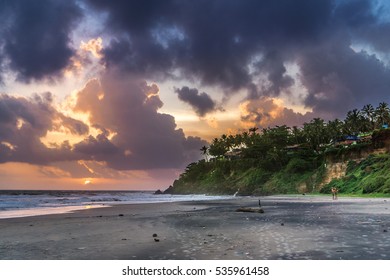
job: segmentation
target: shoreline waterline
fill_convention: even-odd
[[[130,191],[126,192],[110,191],[97,192],[61,191],[20,191],[4,192],[0,192],[0,219],[16,218],[68,213],[96,208],[111,207],[117,205],[160,203],[165,203],[185,201],[200,201],[209,200],[232,199],[232,196],[185,195],[155,195],[154,192],[140,191]]]

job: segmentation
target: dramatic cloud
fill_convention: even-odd
[[[95,136],[88,134],[89,128],[84,122],[64,115],[53,107],[51,94],[36,95],[30,99],[13,97],[1,94],[0,103],[0,162],[23,162],[37,164],[51,164],[55,162],[85,160],[103,162],[108,167],[118,170],[124,170],[174,168],[182,168],[189,162],[199,159],[200,155],[199,147],[208,143],[197,137],[186,137],[181,129],[177,129],[174,118],[170,115],[158,113],[158,109],[163,105],[158,96],[159,88],[155,85],[148,85],[142,80],[121,76],[120,72],[108,72],[99,80],[91,80],[77,96],[76,111],[90,114],[89,120],[93,127],[101,132]],[[49,131],[58,131],[62,128],[75,135],[88,135],[84,140],[72,145],[65,138],[62,143],[47,147],[42,141]]]
[[[309,92],[305,102],[307,106],[312,107],[317,114],[329,117],[345,113],[346,108],[352,108],[356,107],[360,108],[367,103],[376,104],[388,99],[386,92],[390,92],[390,69],[374,55],[370,55],[363,51],[357,52],[341,43],[341,46],[329,45],[325,43],[323,45],[312,49],[304,53],[300,59],[299,63],[302,74],[302,82]]]
[[[310,121],[313,117],[313,114],[309,113],[303,114],[295,112],[292,110],[285,107],[276,100],[271,98],[264,97],[254,100],[249,100],[240,105],[241,115],[241,121],[245,127],[254,127],[254,126],[263,128],[270,127],[278,125],[299,126],[306,122]]]
[[[389,77],[388,69],[377,56],[354,50],[352,44],[363,44],[378,52],[388,51],[390,44],[389,36],[384,35],[390,33],[390,25],[384,18],[380,4],[369,0],[341,1],[324,0],[320,1],[303,0],[295,1],[282,0],[276,1],[244,1],[225,0],[201,1],[136,1],[127,2],[88,1],[93,8],[108,15],[107,25],[114,33],[113,39],[104,51],[104,60],[107,65],[120,65],[127,71],[149,77],[169,78],[178,75],[190,79],[199,79],[203,84],[222,87],[226,93],[234,93],[240,89],[246,89],[250,99],[266,96],[277,96],[288,93],[298,78],[309,93],[305,103],[321,116],[339,116],[341,103],[348,108],[359,107],[373,95],[376,101],[383,100],[390,89],[388,85]],[[286,71],[289,64],[294,64],[298,66],[299,75],[295,78]]]
[[[390,49],[390,24],[380,1],[359,0],[351,1],[321,0],[317,1],[305,0],[291,1],[287,0],[245,1],[230,0],[168,1],[149,0],[135,1],[107,1],[103,0],[61,1],[44,0],[36,2],[23,0],[0,2],[0,14],[2,18],[0,52],[0,71],[10,69],[15,72],[20,80],[27,81],[56,77],[73,62],[75,51],[71,46],[71,39],[76,26],[86,16],[99,18],[104,25],[100,34],[111,40],[103,48],[101,40],[82,45],[104,62],[107,67],[117,67],[144,79],[177,79],[198,80],[201,84],[222,88],[225,94],[234,94],[240,90],[247,90],[249,99],[270,96],[289,95],[291,87],[299,82],[309,94],[305,103],[320,115],[337,116],[341,113],[340,104],[345,104],[348,108],[359,107],[368,100],[368,93],[377,102],[383,100],[390,88],[388,84],[389,78],[388,65],[378,57]],[[297,65],[298,76],[288,72],[288,65]],[[374,53],[356,51],[356,46],[365,46]]]
[[[88,132],[87,126],[79,121],[63,115],[54,108],[52,102],[52,97],[50,93],[46,93],[41,95],[35,95],[30,99],[13,97],[6,95],[0,95],[0,162],[21,162],[37,164],[47,164],[54,161],[69,160],[75,159],[75,155],[71,152],[71,148],[66,141],[58,147],[53,149],[47,147],[42,143],[41,138],[45,136],[50,131],[58,129],[61,125],[68,129],[71,133],[82,134]]]
[[[12,0],[0,1],[0,16],[1,18],[0,35],[2,39],[0,43],[0,62],[2,57],[4,61],[8,61],[7,66],[18,74],[18,79],[27,82],[33,79],[40,80],[40,79],[54,77],[60,75],[62,70],[68,65],[70,59],[75,52],[70,45],[70,32],[81,17],[81,9],[76,5],[75,1],[58,1],[44,0],[40,1]]]
[[[283,53],[273,55],[279,57],[291,48],[295,48],[300,44],[315,40],[329,20],[333,6],[332,1],[256,1],[204,1],[147,1],[125,2],[91,1],[91,6],[108,13],[108,24],[118,34],[105,51],[105,58],[108,64],[120,64],[127,70],[144,74],[153,74],[157,71],[169,75],[176,68],[181,69],[186,76],[197,77],[204,83],[214,85],[221,85],[229,91],[247,87],[252,81],[252,76],[247,66],[260,55],[274,52]],[[279,58],[274,67],[271,60],[263,70],[277,83],[281,58]]]
[[[184,102],[189,104],[195,111],[198,116],[203,117],[208,113],[212,112],[216,110],[216,104],[206,92],[199,93],[197,89],[195,88],[190,89],[190,88],[185,86],[180,89],[175,89],[175,91],[178,95],[179,99]]]
[[[92,80],[87,85],[78,95],[78,99],[75,110],[90,114],[90,123],[103,131],[96,137],[90,137],[75,146],[75,151],[84,154],[89,154],[94,160],[107,162],[108,166],[115,169],[144,169],[180,167],[188,162],[199,158],[199,148],[206,143],[199,138],[195,137],[186,138],[182,130],[177,128],[173,116],[159,113],[158,109],[163,105],[158,95],[160,89],[155,85],[147,85],[145,81],[127,76],[115,71],[105,73],[101,80]]]

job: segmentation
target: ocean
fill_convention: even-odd
[[[233,196],[218,196],[196,195],[156,195],[151,191],[36,191],[0,190],[0,219],[9,218],[32,216],[62,213],[96,207],[109,207],[110,205],[121,204],[161,203],[162,202],[190,201],[224,199],[231,198]]]

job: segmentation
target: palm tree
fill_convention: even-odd
[[[217,138],[214,138],[209,148],[209,154],[218,158],[222,157],[227,151],[226,145],[224,141]]]
[[[328,121],[327,126],[326,124],[327,135],[329,138],[329,140],[336,140],[343,136],[343,122],[338,119],[336,119],[332,121]]]
[[[296,126],[293,126],[290,130],[290,143],[293,144],[300,144],[305,142],[305,141],[302,129]]]
[[[236,134],[234,138],[234,143],[235,147],[242,147],[243,142],[244,140],[243,141],[243,136],[240,134]]]
[[[375,111],[374,107],[370,104],[364,105],[361,111],[363,115],[367,120],[369,124],[368,127],[369,131],[373,130],[375,125]]]
[[[381,127],[386,124],[388,124],[390,117],[390,110],[387,103],[381,101],[375,111],[376,115],[377,123],[377,127]]]
[[[326,132],[325,123],[323,119],[319,118],[315,118],[308,123],[304,123],[303,132],[307,141],[311,146],[314,150],[319,151],[319,148],[321,144],[323,144],[327,143],[328,138],[326,136]]]
[[[226,144],[229,151],[230,149],[235,147],[236,145],[235,141],[235,137],[233,135],[229,135],[226,141]]]
[[[254,128],[249,128],[249,132],[253,134],[251,135],[255,134],[258,129],[257,127],[252,127]]]
[[[357,109],[353,109],[352,111],[348,111],[347,114],[347,116],[345,120],[345,132],[352,135],[358,135],[361,131],[362,123],[362,119],[361,112]]]
[[[249,147],[251,143],[251,140],[248,132],[246,131],[245,130],[242,134],[242,140],[246,147]]]
[[[208,156],[207,158],[208,152],[208,147],[204,146],[199,150],[203,152],[202,153],[205,157],[206,163],[208,160]]]

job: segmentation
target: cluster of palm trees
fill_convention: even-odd
[[[218,158],[224,156],[227,152],[235,149],[239,149],[245,151],[252,157],[257,155],[262,156],[277,153],[289,145],[305,145],[313,150],[318,152],[323,146],[349,135],[357,136],[363,133],[369,133],[376,129],[380,129],[387,126],[390,122],[390,110],[387,103],[382,102],[375,108],[370,104],[364,106],[361,110],[355,109],[348,112],[344,121],[338,119],[327,121],[320,118],[314,118],[310,122],[304,123],[302,127],[289,127],[285,125],[271,128],[263,128],[259,133],[256,127],[251,128],[247,131],[233,135],[223,135],[219,138],[214,138],[209,147],[203,146],[201,150],[207,161],[208,155]]]

